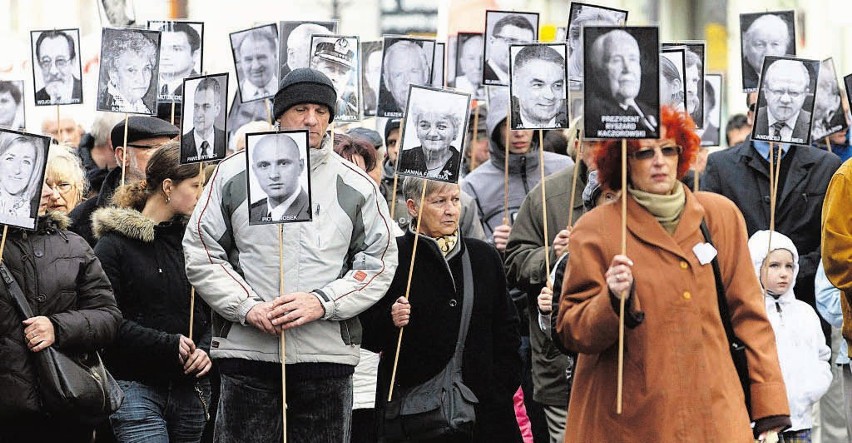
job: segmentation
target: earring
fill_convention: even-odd
[[[166,197],[167,203],[170,203],[170,197],[168,194]]]

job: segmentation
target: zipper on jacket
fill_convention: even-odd
[[[782,308],[778,300],[776,298],[775,303],[776,310],[779,316],[779,319],[783,322]]]

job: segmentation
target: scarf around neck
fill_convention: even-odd
[[[645,192],[628,186],[628,192],[633,196],[634,200],[651,213],[659,222],[667,232],[671,235],[675,232],[685,205],[685,193],[681,184],[677,182],[671,194],[663,195]]]

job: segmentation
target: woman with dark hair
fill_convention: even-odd
[[[109,418],[118,441],[199,441],[206,422],[210,397],[210,382],[206,376],[212,367],[208,354],[212,332],[208,306],[199,298],[195,298],[194,322],[190,333],[190,285],[185,275],[182,242],[187,218],[195,207],[203,185],[203,177],[197,164],[179,165],[180,147],[179,142],[171,141],[158,150],[148,161],[145,180],[121,186],[113,197],[114,207],[101,208],[93,214],[93,230],[98,240],[95,250],[112,284],[118,305],[125,318],[121,325],[116,343],[108,349],[105,357],[107,366],[125,393],[124,404]]]
[[[583,216],[574,227],[556,328],[565,347],[579,354],[568,411],[566,442],[682,442],[749,442],[790,426],[785,389],[778,362],[773,332],[767,319],[759,284],[752,269],[741,264],[750,263],[745,224],[741,213],[728,199],[712,193],[693,193],[678,180],[689,170],[700,144],[691,118],[664,106],[660,140],[645,139],[628,142],[627,188],[621,197],[627,199],[627,256],[620,253],[621,204],[601,205]],[[745,397],[733,362],[718,305],[713,259],[717,261],[735,335],[745,343],[750,379],[750,411],[746,408]],[[599,142],[595,154],[600,182],[609,189],[621,190],[621,149],[617,140]],[[625,298],[623,414],[615,414],[620,296]],[[705,238],[701,226],[709,227],[709,238]]]

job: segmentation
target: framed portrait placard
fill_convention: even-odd
[[[752,140],[788,143],[802,145],[810,145],[814,105],[814,94],[820,69],[820,61],[790,57],[765,56],[758,91],[757,108],[752,133]]]
[[[253,225],[307,222],[312,220],[310,171],[309,134],[307,130],[252,133],[246,134],[246,160],[249,224]]]
[[[180,164],[184,164],[220,160],[227,156],[227,107],[228,73],[215,74],[185,79],[183,83],[183,89],[186,93],[181,105],[182,109],[181,148]]]
[[[278,89],[279,80],[278,49],[278,27],[274,24],[269,24],[235,32],[229,35],[235,65],[238,88],[242,103],[273,98]]]
[[[82,71],[80,57],[80,44],[79,29],[62,29],[31,31],[33,78],[34,82],[35,106],[41,106],[77,104],[83,103]]]
[[[155,114],[157,109],[157,84],[159,60],[160,32],[140,29],[124,29],[104,28],[102,32],[102,42],[98,88],[97,110],[102,111],[149,115]]]
[[[0,224],[31,230],[35,230],[37,221],[48,151],[50,144],[50,137],[5,129],[0,129],[0,196]]]
[[[183,79],[199,76],[203,72],[204,26],[203,22],[150,20],[146,23],[149,30],[161,31],[161,39],[159,73],[157,87],[157,102],[180,102],[183,97]]]
[[[532,129],[567,129],[569,125],[567,102],[566,59],[567,45],[563,43],[551,43],[547,44],[510,45],[510,80],[511,130]]]

